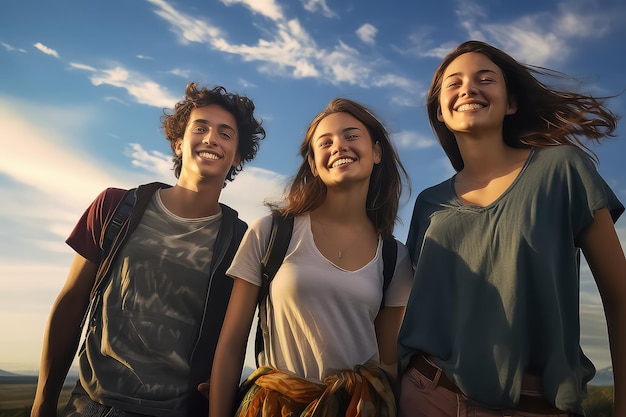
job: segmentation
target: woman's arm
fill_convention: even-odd
[[[606,317],[614,376],[614,416],[626,416],[626,259],[609,212],[607,208],[595,211],[595,218],[590,227],[583,232],[579,239],[581,247],[597,284],[601,296]]]
[[[209,417],[231,417],[234,413],[234,402],[242,371],[246,350],[247,342],[256,307],[259,287],[242,279],[234,278],[234,283],[227,310],[214,357],[209,390]]]
[[[386,307],[380,310],[375,320],[375,327],[380,358],[381,367],[395,378],[397,377],[397,343],[398,335],[402,320],[404,315],[405,307]]]

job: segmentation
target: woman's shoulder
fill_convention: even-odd
[[[549,159],[557,161],[577,161],[579,160],[590,161],[590,155],[586,152],[578,147],[573,145],[564,145],[559,145],[537,148],[535,148],[535,152],[538,158],[543,159]]]

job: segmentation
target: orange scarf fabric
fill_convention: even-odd
[[[260,367],[249,376],[242,386],[246,393],[236,413],[236,417],[393,417],[397,414],[394,394],[387,374],[373,362],[368,362],[362,365],[358,365],[352,370],[345,370],[329,376],[320,384],[294,376],[270,367]]]

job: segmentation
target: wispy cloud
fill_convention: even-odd
[[[403,131],[392,134],[392,138],[394,142],[398,148],[407,149],[418,149],[427,148],[431,147],[438,146],[438,142],[434,140],[431,136],[425,136],[420,134],[416,132],[408,131]]]
[[[124,89],[136,102],[160,108],[172,107],[180,98],[171,93],[164,87],[140,73],[131,71],[119,66],[107,69],[99,69],[89,66],[76,64],[72,64],[73,68],[85,70],[93,73],[89,78],[93,85],[97,86],[104,85],[109,85]]]
[[[335,18],[339,15],[335,12],[327,5],[326,0],[302,0],[303,6],[308,12],[315,13],[320,12],[326,17],[331,18]]]
[[[362,25],[359,29],[357,29],[356,33],[361,40],[363,42],[370,45],[375,45],[375,39],[378,29],[374,26],[368,23]]]
[[[28,52],[24,49],[20,48],[16,48],[12,46],[9,44],[2,42],[0,45],[2,45],[7,51],[12,52],[14,51],[23,53],[27,53]]]
[[[189,79],[191,74],[191,71],[184,69],[179,68],[175,68],[171,70],[170,69],[169,73],[176,76],[186,79]]]
[[[98,70],[97,69],[91,66],[83,64],[72,62],[69,63],[70,67],[75,69],[87,71],[91,72],[95,72]]]
[[[222,3],[228,6],[240,4],[248,8],[253,12],[261,15],[275,21],[283,19],[283,12],[280,6],[273,0],[221,0]]]
[[[136,58],[140,59],[141,60],[153,60],[153,57],[148,56],[139,54],[135,56],[137,57]]]
[[[33,46],[37,49],[45,54],[52,56],[59,59],[59,55],[57,51],[51,48],[50,48],[43,44],[39,42],[38,42],[33,45]]]

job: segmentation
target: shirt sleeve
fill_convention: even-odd
[[[261,286],[261,261],[266,251],[269,238],[271,231],[272,217],[269,215],[254,220],[249,226],[241,242],[237,252],[226,274],[232,278],[239,278],[258,286]]]
[[[85,211],[66,240],[66,243],[81,256],[94,263],[99,265],[101,258],[101,247],[100,245],[103,226],[111,215],[124,195],[125,190],[116,188],[108,188],[100,193]]]
[[[570,153],[567,156],[571,172],[568,176],[570,198],[572,202],[572,218],[574,221],[574,231],[576,236],[593,222],[595,211],[604,208],[608,209],[615,223],[623,212],[624,207],[606,181],[601,177],[591,159],[575,148],[571,149],[569,147],[565,149]]]
[[[394,307],[402,307],[406,306],[413,282],[413,270],[407,247],[397,240],[396,242],[398,246],[396,266],[394,274],[385,295],[385,306]]]

